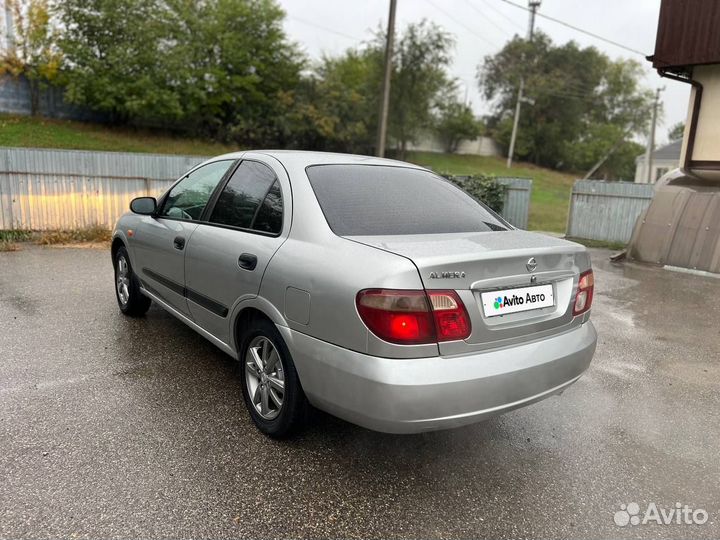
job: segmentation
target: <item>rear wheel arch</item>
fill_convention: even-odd
[[[236,304],[231,311],[233,313],[230,325],[231,346],[236,352],[239,358],[241,351],[243,330],[247,329],[250,322],[255,319],[267,319],[272,323],[279,326],[288,326],[281,312],[271,302],[259,296],[252,298],[243,300]]]
[[[244,343],[244,340],[248,330],[256,320],[265,320],[273,322],[263,311],[254,307],[246,307],[238,313],[235,319],[234,328],[234,332],[235,346],[238,358],[240,357]]]

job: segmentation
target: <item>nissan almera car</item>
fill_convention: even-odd
[[[262,432],[275,437],[286,436],[302,426],[310,405],[370,429],[393,433],[411,433],[454,427],[476,422],[557,394],[577,380],[590,364],[596,345],[596,332],[589,319],[594,287],[589,255],[582,245],[514,228],[480,202],[429,170],[408,163],[362,156],[292,151],[249,151],[214,157],[184,175],[159,199],[144,197],[132,200],[131,211],[120,218],[113,232],[112,251],[118,307],[127,316],[143,315],[153,301],[239,361],[243,397],[253,421]]]

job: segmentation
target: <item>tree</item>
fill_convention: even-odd
[[[652,91],[639,87],[643,68],[633,60],[612,60],[593,47],[581,48],[572,41],[560,46],[555,46],[547,35],[537,32],[531,44],[517,36],[495,55],[486,57],[479,69],[479,83],[485,97],[493,102],[493,110],[487,121],[496,139],[507,148],[512,128],[512,119],[520,77],[525,76],[526,94],[534,103],[524,105],[516,147],[517,157],[550,167],[579,170],[587,170],[615,145],[620,137],[631,139],[633,135],[643,135],[649,120],[653,100]]]
[[[65,0],[57,6],[65,30],[61,44],[65,55],[67,99],[109,114],[114,121],[170,127],[204,133],[218,139],[246,144],[274,144],[283,134],[277,119],[283,115],[288,101],[284,93],[293,90],[298,82],[305,59],[287,39],[282,28],[283,12],[274,0]]]
[[[474,140],[483,132],[483,125],[474,115],[472,108],[458,99],[454,84],[446,96],[438,105],[434,125],[435,132],[443,144],[447,153],[455,153],[461,140]]]
[[[391,83],[391,96],[388,127],[390,137],[396,141],[400,158],[405,159],[408,142],[415,142],[421,133],[432,126],[432,111],[439,94],[449,84],[446,69],[451,59],[450,52],[454,42],[452,36],[433,23],[424,20],[419,23],[410,24],[400,35],[393,53],[393,71]],[[378,32],[374,45],[377,50],[384,50],[384,34]]]
[[[669,129],[668,133],[668,137],[670,141],[674,141],[682,139],[684,135],[685,127],[685,122],[678,122]]]
[[[64,31],[60,41],[65,60],[64,81],[66,85],[66,100],[108,114],[111,120],[116,123],[145,120],[171,122],[182,119],[184,111],[180,89],[189,82],[184,72],[178,73],[177,48],[179,43],[171,38],[168,11],[159,0],[66,0],[58,5],[58,12]]]
[[[636,158],[644,152],[644,146],[634,141],[626,139],[610,156],[603,166],[598,169],[598,173],[602,178],[609,179],[614,179],[630,181],[634,181],[636,165]]]
[[[348,50],[339,56],[323,58],[292,92],[286,92],[289,113],[282,117],[288,145],[326,150],[368,153],[372,152],[377,126],[378,96],[382,78],[385,40],[382,32],[377,32],[374,39],[363,47]],[[421,133],[433,127],[434,121],[433,110],[444,101],[443,93],[451,84],[444,70],[449,60],[450,36],[434,25],[423,21],[407,27],[400,35],[394,55],[389,114],[389,133],[403,157],[409,141],[416,140]]]
[[[336,57],[324,57],[302,81],[295,90],[286,96],[293,103],[284,119],[288,146],[354,153],[369,153],[372,149],[376,127],[377,101],[377,85],[380,79],[381,60],[374,48],[350,49]]]
[[[6,6],[12,14],[14,25],[14,34],[13,45],[0,58],[0,76],[7,74],[17,78],[23,75],[27,78],[30,90],[31,112],[33,116],[38,114],[41,89],[57,78],[61,61],[61,56],[55,43],[56,33],[51,22],[50,12],[47,0],[6,0]]]
[[[174,0],[182,6],[174,10],[175,17],[171,26],[177,29],[176,39],[182,44],[177,60],[184,65],[190,83],[183,87],[184,100],[187,104],[187,114],[191,125],[201,126],[209,133],[224,140],[233,141],[252,146],[277,145],[283,142],[282,119],[292,102],[285,94],[293,92],[299,83],[301,70],[305,67],[306,59],[296,46],[288,40],[283,28],[284,13],[274,0]]]

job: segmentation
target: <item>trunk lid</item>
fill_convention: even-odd
[[[439,343],[441,354],[449,355],[507,346],[520,342],[537,339],[564,331],[582,322],[583,316],[573,317],[571,307],[580,273],[591,267],[586,249],[581,245],[554,237],[518,230],[509,231],[391,236],[354,236],[349,239],[408,258],[416,265],[425,288],[429,290],[451,289],[456,291],[464,303],[472,322],[472,333],[466,340]],[[482,294],[492,292],[501,295],[509,290],[543,285],[552,286],[535,290],[553,293],[553,305],[526,311],[497,315],[483,308]],[[490,298],[495,296],[486,295],[485,303]]]

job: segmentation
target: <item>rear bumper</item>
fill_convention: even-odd
[[[369,356],[329,344],[285,327],[279,327],[292,353],[305,393],[312,404],[334,415],[373,430],[392,433],[413,433],[454,427],[476,422],[540,400],[559,392],[577,380],[589,365],[595,350],[597,335],[592,323],[588,322],[568,332],[535,342],[470,355],[413,359],[391,359]]]

